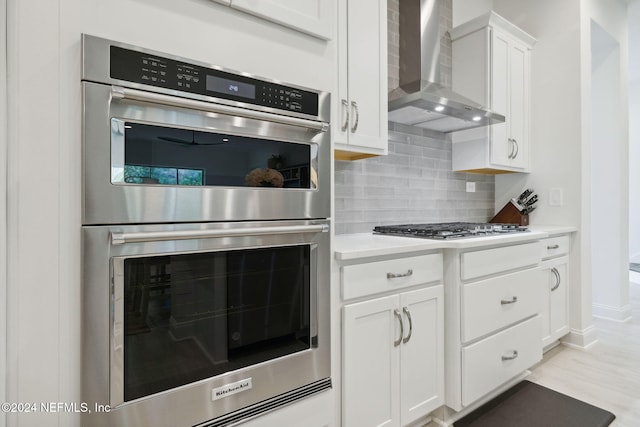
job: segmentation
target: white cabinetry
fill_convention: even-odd
[[[388,139],[387,106],[387,2],[383,0],[347,0],[339,2],[338,19],[338,93],[333,98],[333,133],[335,140],[335,158],[341,160],[351,160],[387,154]]]
[[[564,235],[541,240],[542,252],[544,260],[541,265],[541,269],[544,275],[542,282],[543,289],[541,314],[542,320],[542,345],[545,349],[569,332],[569,311],[568,307],[569,297],[568,255],[570,248],[570,239],[569,235]]]
[[[452,136],[453,147],[452,160],[454,170],[484,173],[517,172],[529,172],[530,96],[530,52],[535,42],[534,38],[494,13],[490,12],[452,30],[452,89],[505,116],[505,123],[495,124],[491,126],[456,132]]]
[[[444,403],[444,327],[442,269],[442,255],[438,253],[346,266],[342,267],[342,281],[343,295],[351,295],[354,301],[344,305],[343,310],[342,421],[344,426],[404,426],[425,417]],[[363,292],[358,283],[351,283],[349,278],[356,278],[369,270],[373,287],[369,293]],[[352,284],[359,290],[351,291]]]
[[[476,250],[451,250],[446,253],[445,263],[448,267],[446,273],[446,333],[448,338],[446,352],[447,356],[446,373],[446,405],[457,411],[470,405],[523,372],[541,359],[540,332],[541,289],[539,285],[543,275],[539,267],[541,257],[539,240],[507,246]]]
[[[220,2],[230,4],[232,8],[255,15],[278,24],[283,25],[325,40],[331,40],[334,18],[334,0],[227,0],[223,1],[219,0],[213,0]]]

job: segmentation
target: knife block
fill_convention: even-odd
[[[529,216],[520,212],[520,210],[516,207],[512,201],[510,201],[488,222],[493,223],[503,223],[516,224],[522,226],[529,226]]]

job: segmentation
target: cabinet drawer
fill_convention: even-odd
[[[485,335],[536,314],[540,312],[543,288],[539,285],[545,281],[545,276],[542,270],[534,268],[465,285],[462,292],[462,341],[466,342]]]
[[[420,284],[441,281],[443,277],[443,259],[441,253],[437,253],[368,263],[346,266],[342,268],[343,299],[350,299],[393,290],[397,290]]]
[[[535,317],[513,327],[496,334],[470,346],[463,348],[462,353],[462,406],[467,406],[504,383],[532,366],[542,359],[540,316]]]
[[[561,236],[544,239],[540,241],[542,252],[542,258],[548,258],[555,257],[567,254],[569,252],[570,240],[569,236]]]
[[[463,253],[461,256],[461,276],[462,280],[467,280],[511,270],[536,265],[541,259],[539,241],[528,243]]]

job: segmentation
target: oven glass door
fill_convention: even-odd
[[[111,180],[113,184],[182,186],[299,188],[315,190],[317,186],[317,144],[304,144],[223,133],[148,124],[111,118],[112,163],[111,168]]]
[[[155,256],[111,258],[114,281],[114,325],[122,325],[121,340],[115,351],[122,350],[121,364],[114,371],[123,373],[122,390],[116,390],[116,395],[123,395],[126,402],[309,349],[314,345],[316,322],[312,299],[316,285],[315,244],[300,245]]]

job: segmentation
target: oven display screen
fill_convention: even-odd
[[[256,89],[255,85],[240,82],[210,75],[206,75],[206,89],[213,92],[232,95],[254,100],[256,93]]]

